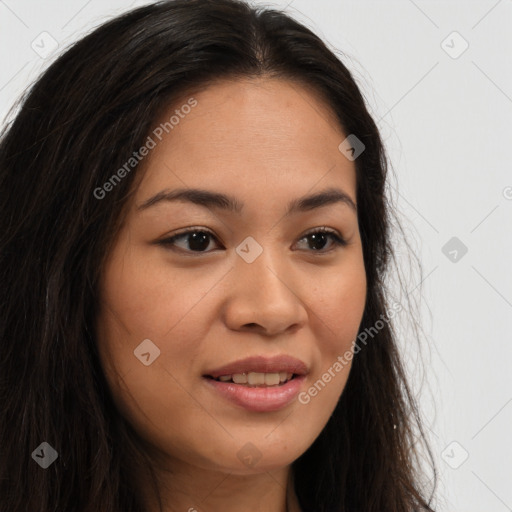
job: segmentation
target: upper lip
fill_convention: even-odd
[[[229,363],[221,367],[212,370],[205,373],[205,376],[209,376],[215,378],[225,375],[231,375],[241,373],[247,373],[251,372],[260,373],[277,373],[282,372],[291,373],[299,375],[305,375],[309,372],[305,363],[298,359],[287,355],[282,355],[273,357],[257,356],[250,357]]]

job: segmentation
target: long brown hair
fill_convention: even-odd
[[[238,0],[172,0],[141,7],[109,21],[73,45],[50,66],[25,95],[18,114],[2,135],[0,150],[0,455],[0,511],[19,512],[91,511],[142,512],[145,507],[131,471],[135,464],[149,463],[132,428],[117,411],[99,363],[94,329],[100,272],[140,172],[137,167],[112,188],[105,200],[94,195],[145,141],[157,117],[174,98],[192,88],[205,87],[220,78],[266,76],[294,81],[312,87],[329,105],[347,134],[356,134],[366,148],[355,161],[357,177],[357,203],[367,279],[367,300],[360,331],[375,325],[390,307],[384,280],[392,254],[389,229],[392,212],[386,198],[387,161],[379,132],[349,71],[313,32],[279,11],[252,7]],[[420,484],[419,443],[426,447],[434,466],[417,407],[409,387],[390,320],[354,358],[350,376],[335,411],[316,441],[293,465],[296,492],[304,512],[407,512],[433,509]],[[32,459],[32,452],[45,441],[58,451],[58,460],[44,471]]]

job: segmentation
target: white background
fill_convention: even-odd
[[[421,403],[441,478],[438,510],[453,512],[512,512],[512,376],[512,338],[510,334],[512,315],[512,169],[512,0],[452,1],[403,0],[389,1],[288,0],[266,4],[282,7],[344,55],[343,60],[356,77],[387,146],[399,191],[394,193],[409,238],[423,265],[423,283],[409,282],[409,288],[420,290],[424,298],[421,308],[427,358],[423,375],[419,377],[413,359],[407,358],[415,389],[422,392]],[[52,1],[0,0],[0,116],[2,120],[24,89],[64,47],[109,18],[145,2],[85,0]],[[31,44],[43,46],[41,32],[47,32],[60,44],[55,53],[44,60],[32,49]],[[449,246],[444,255],[442,246],[455,236],[469,249],[466,254]],[[465,40],[469,46],[461,55]]]

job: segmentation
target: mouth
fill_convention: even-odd
[[[206,378],[212,379],[220,382],[237,384],[249,387],[279,387],[298,376],[296,374],[289,372],[275,372],[271,373],[249,372],[222,375],[216,378],[206,374]]]
[[[243,374],[223,375],[216,378],[205,376],[204,382],[213,393],[215,397],[219,397],[238,407],[251,412],[262,413],[276,412],[287,407],[293,403],[304,385],[306,376],[284,373],[282,383],[280,373],[263,374],[249,371],[245,378]],[[262,378],[269,379],[270,384],[249,384],[249,379],[258,379],[257,382],[261,382]],[[248,383],[236,383],[233,378],[238,379],[238,375],[247,379]],[[272,384],[278,377],[280,383]]]
[[[216,369],[205,372],[203,378],[207,386],[214,395],[230,402],[236,406],[252,412],[274,412],[285,408],[292,404],[303,387],[309,370],[305,363],[291,356],[283,355],[273,357],[255,356],[233,362]]]

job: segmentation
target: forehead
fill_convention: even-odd
[[[198,92],[185,95],[162,113],[155,123],[151,136],[156,143],[147,158],[144,175],[137,194],[138,201],[160,189],[200,185],[204,188],[247,189],[266,185],[269,194],[296,186],[300,195],[316,185],[340,185],[355,198],[355,165],[338,151],[338,146],[346,137],[334,113],[314,92],[294,82],[274,79],[243,79],[218,82]]]

